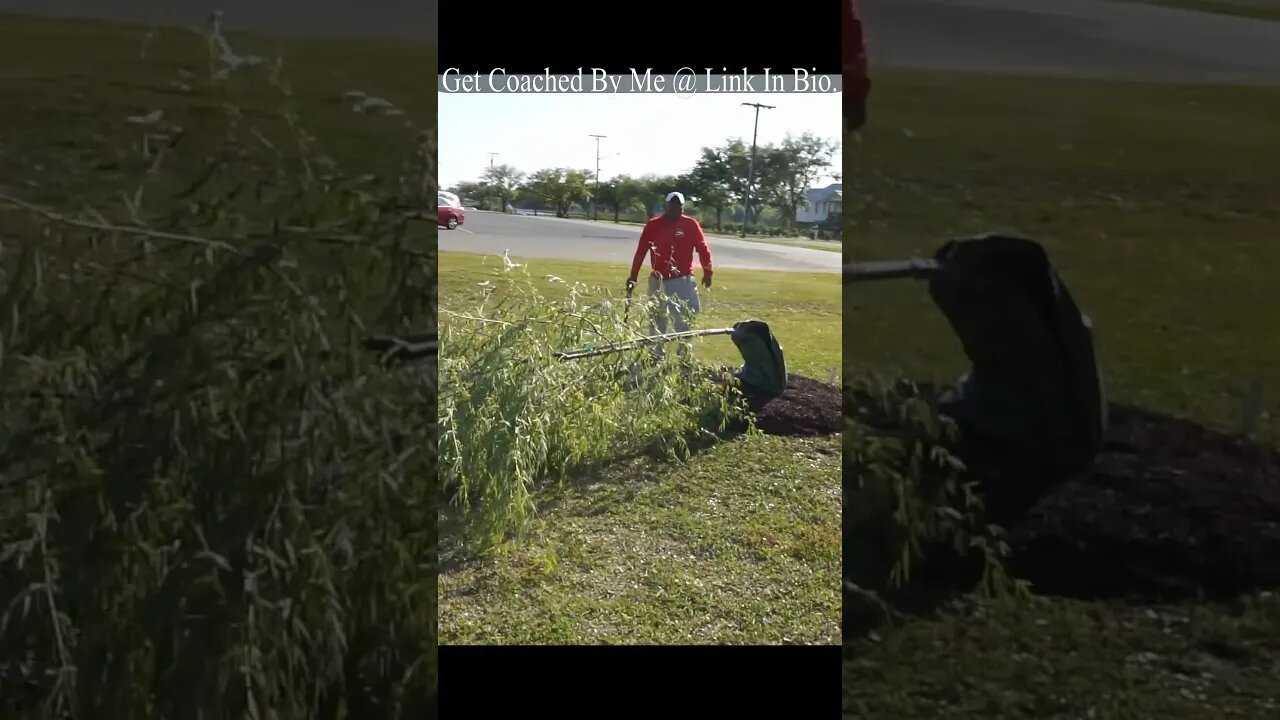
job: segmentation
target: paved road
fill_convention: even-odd
[[[640,229],[635,226],[594,223],[585,221],[479,212],[469,212],[464,226],[452,232],[441,227],[439,245],[442,250],[474,252],[498,255],[509,249],[512,258],[552,258],[629,264],[637,247]],[[842,254],[799,247],[789,247],[710,236],[708,240],[716,267],[809,272],[838,272]]]
[[[1075,76],[1110,76],[1213,83],[1280,84],[1280,23],[1173,9],[1140,3],[1105,0],[863,0],[871,60],[881,66]]]
[[[208,17],[216,8],[223,11],[223,28],[229,31],[247,31],[273,35],[322,38],[383,38],[435,45],[438,37],[438,0],[364,0],[358,3],[319,2],[309,0],[0,0],[0,12],[97,19],[144,25],[204,27]]]

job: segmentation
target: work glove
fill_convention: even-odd
[[[712,277],[705,273],[702,279],[702,284],[705,288],[710,289],[712,285]]]
[[[636,279],[633,277],[627,279],[626,286],[626,293],[631,294],[636,284]]]

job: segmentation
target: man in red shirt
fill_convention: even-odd
[[[865,124],[870,86],[864,29],[858,0],[843,0],[842,36],[843,60],[843,83],[844,119],[847,131],[857,131]]]
[[[710,289],[713,274],[711,254],[701,227],[696,219],[683,214],[684,198],[678,191],[667,194],[665,212],[649,220],[642,231],[627,283],[628,295],[633,289],[646,254],[650,257],[649,293],[662,296],[665,301],[658,310],[654,323],[659,333],[666,333],[669,313],[672,317],[676,332],[689,330],[692,317],[700,308],[696,283],[693,277],[693,254],[697,252],[702,269],[702,285]]]

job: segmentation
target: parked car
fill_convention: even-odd
[[[441,205],[438,209],[438,226],[445,226],[452,231],[465,222],[465,213],[463,208],[450,206]]]

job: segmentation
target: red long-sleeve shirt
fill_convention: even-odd
[[[697,219],[682,214],[679,219],[673,222],[662,216],[654,217],[647,222],[641,234],[632,264],[630,277],[636,278],[647,253],[650,257],[652,273],[666,279],[688,276],[693,273],[693,255],[696,250],[705,277],[712,276],[712,257],[703,231]]]
[[[844,97],[846,104],[860,103],[865,104],[870,89],[870,85],[864,28],[858,0],[843,0],[842,36]]]

